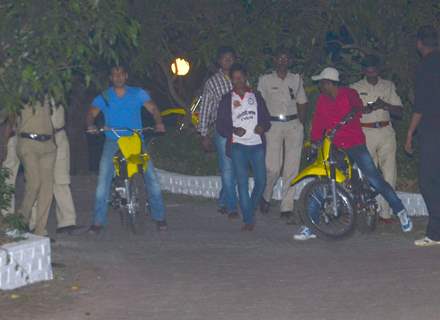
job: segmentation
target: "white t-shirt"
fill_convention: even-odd
[[[246,133],[241,137],[233,134],[232,141],[233,143],[237,143],[245,145],[257,145],[262,143],[261,136],[255,133],[254,130],[258,123],[258,116],[257,101],[254,93],[250,92],[246,92],[242,99],[236,92],[232,92],[232,117],[233,127],[240,127],[245,129]]]

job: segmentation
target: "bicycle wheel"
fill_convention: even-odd
[[[319,237],[329,239],[340,239],[346,237],[353,232],[356,221],[356,210],[350,195],[340,184],[336,184],[336,202],[337,209],[335,214],[333,208],[333,201],[331,185],[331,181],[327,179],[323,180],[319,179],[311,182],[305,186],[300,196],[300,203],[301,207],[300,212],[303,222]]]

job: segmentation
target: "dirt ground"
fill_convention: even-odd
[[[214,201],[166,194],[169,231],[159,234],[151,221],[144,235],[135,236],[121,226],[117,214],[110,212],[110,224],[105,234],[99,238],[90,235],[74,236],[55,236],[55,219],[52,213],[50,220],[50,231],[57,240],[52,246],[55,279],[16,290],[0,292],[0,320],[29,319],[41,320],[100,319],[189,319],[260,319],[264,320],[293,319],[400,319],[439,319],[440,307],[438,300],[440,293],[440,248],[419,249],[413,246],[413,240],[423,234],[425,219],[416,219],[416,230],[408,235],[402,235],[398,225],[382,226],[372,235],[354,234],[350,239],[330,242],[314,240],[299,244],[291,238],[296,227],[287,225],[279,217],[275,208],[269,216],[259,216],[254,233],[240,233],[240,221],[229,221],[218,213]],[[95,178],[91,176],[73,178],[72,189],[81,225],[89,223],[93,205]]]

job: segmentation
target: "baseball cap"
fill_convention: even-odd
[[[312,76],[312,80],[315,81],[323,80],[324,79],[339,82],[339,73],[337,70],[337,69],[331,67],[327,67],[318,75]]]

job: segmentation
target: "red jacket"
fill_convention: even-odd
[[[360,120],[362,113],[363,104],[357,92],[353,89],[345,87],[340,87],[338,91],[336,98],[321,94],[318,99],[312,123],[311,138],[313,142],[320,141],[327,130],[332,129],[342,120],[344,116],[354,108],[359,109],[359,113],[348,123],[337,132],[334,139],[334,143],[338,148],[347,149],[359,145],[365,144],[366,142],[364,134],[361,128]]]

